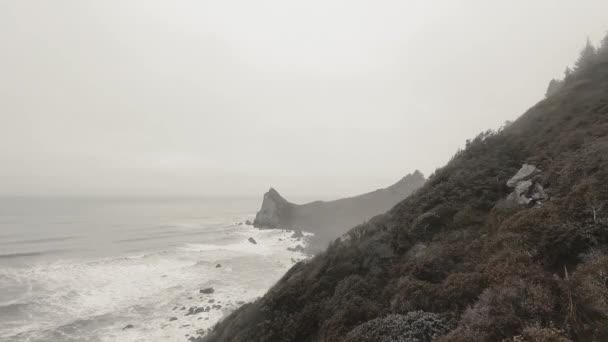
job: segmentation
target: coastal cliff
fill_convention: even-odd
[[[317,201],[305,204],[297,204],[291,203],[284,198],[273,188],[264,194],[262,205],[252,225],[258,228],[272,228],[295,229],[307,231],[315,233],[317,240],[327,241],[335,239],[352,227],[365,222],[375,216],[385,212],[424,185],[425,179],[422,173],[417,170],[388,187],[357,196],[330,201]]]
[[[608,36],[600,50],[581,55],[574,71],[566,75],[563,86],[531,108],[514,122],[496,131],[488,130],[475,137],[445,165],[434,173],[420,190],[399,203],[388,212],[350,230],[343,239],[336,240],[321,254],[295,265],[261,298],[240,308],[222,321],[201,340],[205,342],[276,341],[364,342],[381,341],[443,342],[608,341]]]
[[[295,205],[285,200],[275,189],[271,188],[264,194],[261,208],[256,215],[255,219],[253,222],[254,227],[259,228],[277,228],[281,226],[287,229],[289,224],[292,210]]]

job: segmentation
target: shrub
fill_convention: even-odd
[[[521,334],[516,336],[511,339],[505,340],[502,342],[572,342],[572,340],[568,337],[564,331],[559,329],[553,328],[531,327],[526,327]]]
[[[568,323],[574,334],[583,340],[608,340],[608,257],[598,252],[593,252],[586,255],[585,260],[571,276],[568,275],[566,269],[562,285],[563,294],[562,299]]]
[[[433,341],[440,336],[445,334],[450,330],[451,326],[450,321],[437,314],[420,311],[415,311],[402,315],[393,314],[385,317],[372,320],[360,325],[348,333],[344,341],[347,342],[429,342]]]

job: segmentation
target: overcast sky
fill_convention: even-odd
[[[280,0],[268,1],[169,1],[1,0],[0,11],[0,195],[139,196],[259,196],[272,185],[289,199],[303,195],[324,198],[351,195],[390,185],[416,168],[427,174],[446,163],[466,139],[517,117],[541,98],[551,77],[560,77],[566,66],[575,60],[587,37],[597,42],[608,29],[608,0],[428,1]]]

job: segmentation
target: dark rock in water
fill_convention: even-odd
[[[246,220],[245,224],[248,225],[253,225],[253,224],[250,220]]]
[[[185,316],[194,315],[199,313],[204,312],[206,311],[204,307],[191,307],[188,312],[188,313],[185,314]]]
[[[299,245],[295,246],[297,247],[288,247],[287,249],[288,251],[297,252],[304,252],[305,250],[305,248],[303,246]]]
[[[214,299],[210,299],[209,298],[208,303],[213,303],[216,301]]]
[[[214,267],[219,268],[223,267],[222,266],[221,264],[218,264]]]
[[[186,309],[185,306],[183,306],[179,309],[181,310],[185,310]]]
[[[190,300],[194,297],[188,297],[189,301]]]
[[[236,304],[241,305],[245,304],[245,302],[243,301],[237,301]]]
[[[210,306],[206,306],[204,310],[205,312],[209,312],[211,309],[211,307]]]
[[[201,288],[199,292],[203,294],[210,294],[214,293],[214,289],[211,287],[203,289],[202,290]]]
[[[301,230],[295,230],[293,234],[292,233],[291,238],[303,238],[304,236],[304,235]]]
[[[222,307],[222,305],[212,305],[212,309],[221,309]]]
[[[179,308],[177,306],[172,309],[173,310],[175,310]]]
[[[130,324],[126,325],[126,326],[122,328],[122,330],[126,330],[129,329],[134,328],[134,325]]]
[[[248,241],[253,244],[257,244],[256,240],[251,237],[250,238],[249,236]]]
[[[177,320],[177,317],[171,317],[170,316],[169,321],[173,321]]]

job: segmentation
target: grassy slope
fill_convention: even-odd
[[[537,104],[510,126],[498,132],[488,132],[479,136],[429,179],[424,187],[385,214],[351,230],[351,239],[343,242],[336,241],[325,252],[308,261],[297,264],[262,298],[239,309],[218,325],[205,341],[373,341],[409,341],[402,338],[414,328],[399,325],[400,332],[368,329],[369,335],[361,333],[370,326],[361,323],[391,314],[403,315],[418,310],[436,313],[449,329],[442,332],[441,341],[498,341],[520,335],[520,341],[608,341],[608,258],[605,254],[608,240],[608,57],[568,78],[565,86],[555,94]],[[539,207],[515,207],[506,205],[504,200],[510,191],[504,184],[525,163],[534,164],[543,171],[538,179],[552,198]],[[415,341],[430,340],[421,334]],[[381,335],[370,338],[375,331]]]

